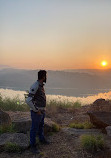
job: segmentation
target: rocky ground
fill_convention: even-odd
[[[94,154],[89,153],[82,149],[80,141],[80,136],[85,133],[79,129],[75,131],[76,130],[70,130],[68,127],[71,122],[79,122],[90,121],[89,117],[86,113],[87,110],[89,110],[89,107],[83,107],[85,108],[75,109],[63,109],[61,108],[53,110],[47,109],[47,113],[46,117],[51,118],[51,120],[57,123],[61,126],[61,130],[58,132],[51,135],[47,135],[47,139],[51,142],[49,145],[44,145],[38,144],[38,147],[41,152],[40,155],[34,155],[31,153],[29,148],[25,150],[21,153],[13,153],[1,152],[0,154],[0,158],[111,158],[111,137],[110,137],[105,134],[103,134],[107,148],[106,149],[102,151],[98,151],[97,153],[92,153]],[[21,117],[24,118],[28,118],[30,117],[30,113],[28,112],[7,112],[10,116],[12,120],[15,120]],[[101,134],[101,130],[92,129],[92,131],[87,131],[86,129],[86,133],[88,132],[97,134],[100,132]]]

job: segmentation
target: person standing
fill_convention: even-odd
[[[39,137],[39,141],[43,144],[49,144],[49,142],[45,139],[44,134],[44,122],[46,107],[46,97],[44,87],[44,83],[43,85],[44,81],[46,84],[47,78],[47,72],[44,70],[40,70],[38,73],[38,79],[30,88],[29,95],[28,93],[28,98],[26,99],[26,103],[28,104],[30,108],[31,114],[32,123],[30,131],[30,143],[31,151],[35,154],[39,154],[39,150],[36,147],[36,135],[38,134]]]

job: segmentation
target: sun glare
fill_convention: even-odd
[[[102,61],[101,64],[101,66],[106,67],[108,63],[106,62],[108,61]]]

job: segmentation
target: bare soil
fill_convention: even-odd
[[[87,152],[81,148],[80,141],[79,137],[72,135],[68,135],[61,130],[60,131],[51,135],[47,136],[47,138],[50,142],[50,144],[48,145],[44,145],[38,144],[38,147],[41,153],[38,155],[33,155],[30,151],[30,149],[28,149],[24,151],[21,153],[13,153],[1,152],[0,154],[0,158],[111,158],[111,151],[109,150],[101,151],[97,153],[93,153],[93,154]],[[84,111],[80,109],[80,110],[64,109],[60,108],[62,109],[55,109],[54,111],[49,109],[48,108],[46,116],[51,118],[52,120],[53,121],[57,123],[62,127],[66,127],[72,122],[79,122],[90,121],[89,118],[89,116],[84,113]],[[26,118],[30,117],[30,113],[28,112],[8,112],[13,120],[19,117],[26,117]]]

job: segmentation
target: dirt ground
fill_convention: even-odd
[[[40,145],[39,143],[38,147],[41,152],[40,155],[33,155],[30,151],[30,149],[27,150],[21,153],[8,153],[4,152],[0,153],[0,158],[87,158],[91,157],[91,155],[84,152],[83,152],[79,146],[79,144],[78,139],[71,136],[66,135],[66,134],[61,131],[58,133],[56,133],[51,136],[48,137],[49,142],[50,140],[50,145]]]
[[[48,145],[42,145],[38,144],[38,147],[41,153],[38,155],[33,155],[30,151],[30,149],[28,149],[24,151],[21,153],[11,153],[1,152],[0,154],[0,158],[111,158],[111,151],[103,151],[96,153],[92,154],[88,153],[81,148],[80,141],[79,137],[72,135],[68,135],[61,130],[60,131],[49,136],[47,136],[47,138],[50,142],[50,144]],[[80,112],[76,113],[76,112],[71,110],[61,109],[57,110],[57,109],[53,112],[54,111],[47,112],[47,117],[49,117],[54,121],[60,125],[62,127],[68,126],[70,122],[76,121],[80,122],[85,121],[89,121],[89,117],[84,113]],[[18,117],[29,117],[31,113],[27,112],[23,113],[24,112],[15,112],[17,113],[12,112],[8,112],[11,116],[14,119]]]

